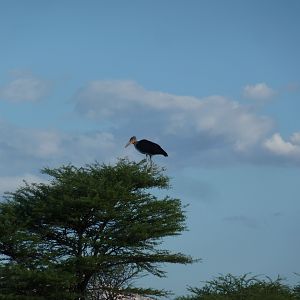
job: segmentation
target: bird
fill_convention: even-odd
[[[126,143],[125,148],[129,146],[131,144],[133,144],[137,150],[141,153],[146,155],[146,159],[147,159],[149,155],[150,161],[151,165],[152,163],[152,159],[151,159],[153,155],[162,155],[166,157],[169,155],[161,148],[161,146],[151,141],[144,139],[138,141],[135,136],[132,136],[129,140],[127,144]]]

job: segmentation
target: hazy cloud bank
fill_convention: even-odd
[[[17,72],[13,72],[13,79],[5,85],[0,86],[0,99],[5,100],[11,102],[34,102],[42,100],[46,96],[48,95],[51,85],[50,81],[42,79],[27,73]]]
[[[169,154],[169,158],[163,162],[174,166],[178,165],[189,166],[199,165],[218,166],[235,161],[244,161],[252,163],[272,163],[276,164],[287,163],[300,163],[300,133],[296,132],[287,140],[278,133],[274,132],[273,119],[260,115],[259,111],[222,96],[217,95],[203,98],[176,95],[155,91],[147,90],[133,81],[109,81],[97,80],[91,82],[77,92],[73,99],[76,110],[80,118],[87,118],[99,124],[99,130],[68,132],[57,128],[50,130],[34,128],[26,129],[15,126],[6,122],[0,122],[0,150],[2,170],[1,175],[11,176],[18,172],[28,173],[28,170],[37,170],[47,165],[55,165],[63,163],[88,163],[96,160],[108,162],[127,155],[131,158],[142,159],[142,155],[130,148],[123,149],[130,136],[135,135],[139,138],[147,138],[161,144]],[[156,158],[157,161],[164,158]]]
[[[214,161],[218,163],[223,159],[237,159],[262,162],[265,158],[267,163],[282,162],[282,156],[288,161],[293,162],[300,157],[295,143],[296,135],[291,142],[284,142],[280,136],[275,134],[273,120],[266,116],[260,115],[259,111],[219,95],[202,98],[175,95],[156,91],[147,90],[133,81],[109,81],[97,80],[91,82],[79,91],[74,98],[76,105],[76,111],[83,116],[101,123],[111,123],[111,129],[118,139],[126,138],[134,134],[141,138],[149,138],[168,146],[169,150],[182,159],[205,162]],[[266,100],[275,95],[275,91],[264,83],[245,87],[245,93],[250,97],[262,100]]]

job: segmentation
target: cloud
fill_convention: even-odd
[[[70,159],[70,161],[79,162],[92,162],[96,160],[108,161],[118,156],[119,150],[117,147],[117,143],[113,134],[108,132],[95,131],[93,132],[81,133],[69,135],[64,134],[62,138],[62,143],[64,151],[63,156],[66,159]]]
[[[299,161],[300,161],[300,133],[298,132],[296,133],[295,133],[290,137],[289,141],[285,141],[281,136],[279,133],[276,133],[271,136],[272,137],[268,139],[263,143],[264,148],[272,154],[279,157],[288,158],[292,160]]]
[[[242,215],[234,215],[236,216],[231,216],[223,218],[223,221],[230,224],[237,224],[250,228],[254,229],[258,227],[259,227],[259,222],[255,219],[254,218]]]
[[[16,190],[16,189],[24,184],[24,180],[25,181],[29,183],[39,182],[37,183],[45,182],[45,179],[42,178],[38,176],[31,174],[23,174],[25,175],[17,176],[4,176],[0,177],[0,197],[6,192],[12,192]]]
[[[7,173],[14,175],[15,173],[26,172],[33,169],[37,170],[49,165],[51,166],[59,164],[68,163],[80,164],[85,163],[91,163],[96,160],[109,162],[113,157],[118,157],[121,147],[116,147],[115,137],[111,133],[99,131],[75,133],[53,130],[26,129],[13,126],[0,121],[0,165],[1,163],[0,175],[11,176]]]
[[[133,81],[120,80],[118,81],[105,81],[99,80],[90,82],[86,87],[80,90],[76,97],[77,105],[77,110],[81,113],[90,118],[96,119],[105,118],[118,117],[128,118],[128,116],[134,116],[136,111],[141,111],[142,108],[158,111],[165,111],[172,108],[176,109],[189,110],[197,108],[200,104],[195,97],[178,96],[160,92],[146,90]],[[139,115],[135,116],[140,119]]]
[[[200,98],[189,96],[180,96],[158,91],[147,90],[133,81],[106,81],[99,80],[91,82],[79,91],[74,98],[77,112],[86,117],[98,121],[102,124],[110,125],[117,136],[121,132],[124,136],[128,131],[128,137],[134,135],[151,138],[158,142],[160,138],[167,144],[178,152],[182,151],[189,152],[189,156],[213,149],[223,149],[238,153],[246,152],[263,140],[272,128],[272,122],[269,118],[257,115],[247,108],[234,101],[221,96],[212,96],[204,98]]]
[[[66,163],[88,163],[96,160],[108,162],[125,155],[131,158],[140,159],[144,157],[133,149],[124,147],[130,136],[135,135],[139,138],[146,138],[158,143],[169,153],[169,158],[163,162],[174,166],[180,164],[187,165],[220,165],[230,163],[234,161],[267,162],[278,162],[278,156],[284,156],[293,163],[298,155],[298,146],[300,139],[300,133],[295,133],[288,141],[284,141],[279,134],[272,136],[273,124],[272,119],[260,115],[251,108],[221,96],[213,96],[202,98],[187,96],[182,96],[156,91],[147,90],[133,81],[105,81],[97,80],[91,82],[77,92],[73,99],[78,116],[94,120],[99,124],[99,130],[80,132],[69,132],[61,130],[29,129],[20,128],[0,121],[0,162],[4,169],[9,170],[13,176],[13,170],[25,173],[32,169],[39,169],[47,165]],[[0,176],[9,174],[3,174],[0,169]]]
[[[243,95],[244,97],[249,99],[260,100],[262,101],[271,99],[274,95],[275,97],[276,92],[265,83],[257,83],[259,84],[252,85],[248,85],[244,87],[243,91]]]
[[[297,133],[293,133],[290,139],[291,139],[291,142],[295,144],[300,145],[300,132],[295,132]]]
[[[61,151],[60,147],[61,139],[61,135],[57,132],[49,130],[30,129],[26,129],[13,126],[3,122],[0,122],[0,154],[2,151],[2,158],[5,153],[9,155],[18,154],[23,157],[34,157],[43,159],[59,155]]]
[[[50,82],[36,77],[30,74],[18,73],[20,74],[15,74],[15,78],[6,85],[0,88],[0,99],[12,102],[35,102],[40,100],[44,98],[48,94],[50,86]]]

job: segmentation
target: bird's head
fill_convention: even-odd
[[[132,136],[128,142],[125,146],[125,148],[131,144],[136,144],[137,140],[135,136]]]

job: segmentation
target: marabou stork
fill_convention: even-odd
[[[151,157],[154,155],[163,155],[166,157],[169,155],[157,144],[148,140],[144,139],[137,141],[136,137],[134,136],[132,137],[131,137],[129,141],[125,146],[125,148],[131,144],[133,144],[137,150],[143,154],[146,154],[146,158],[148,158],[149,155],[150,161],[151,164],[152,162],[152,161]]]

